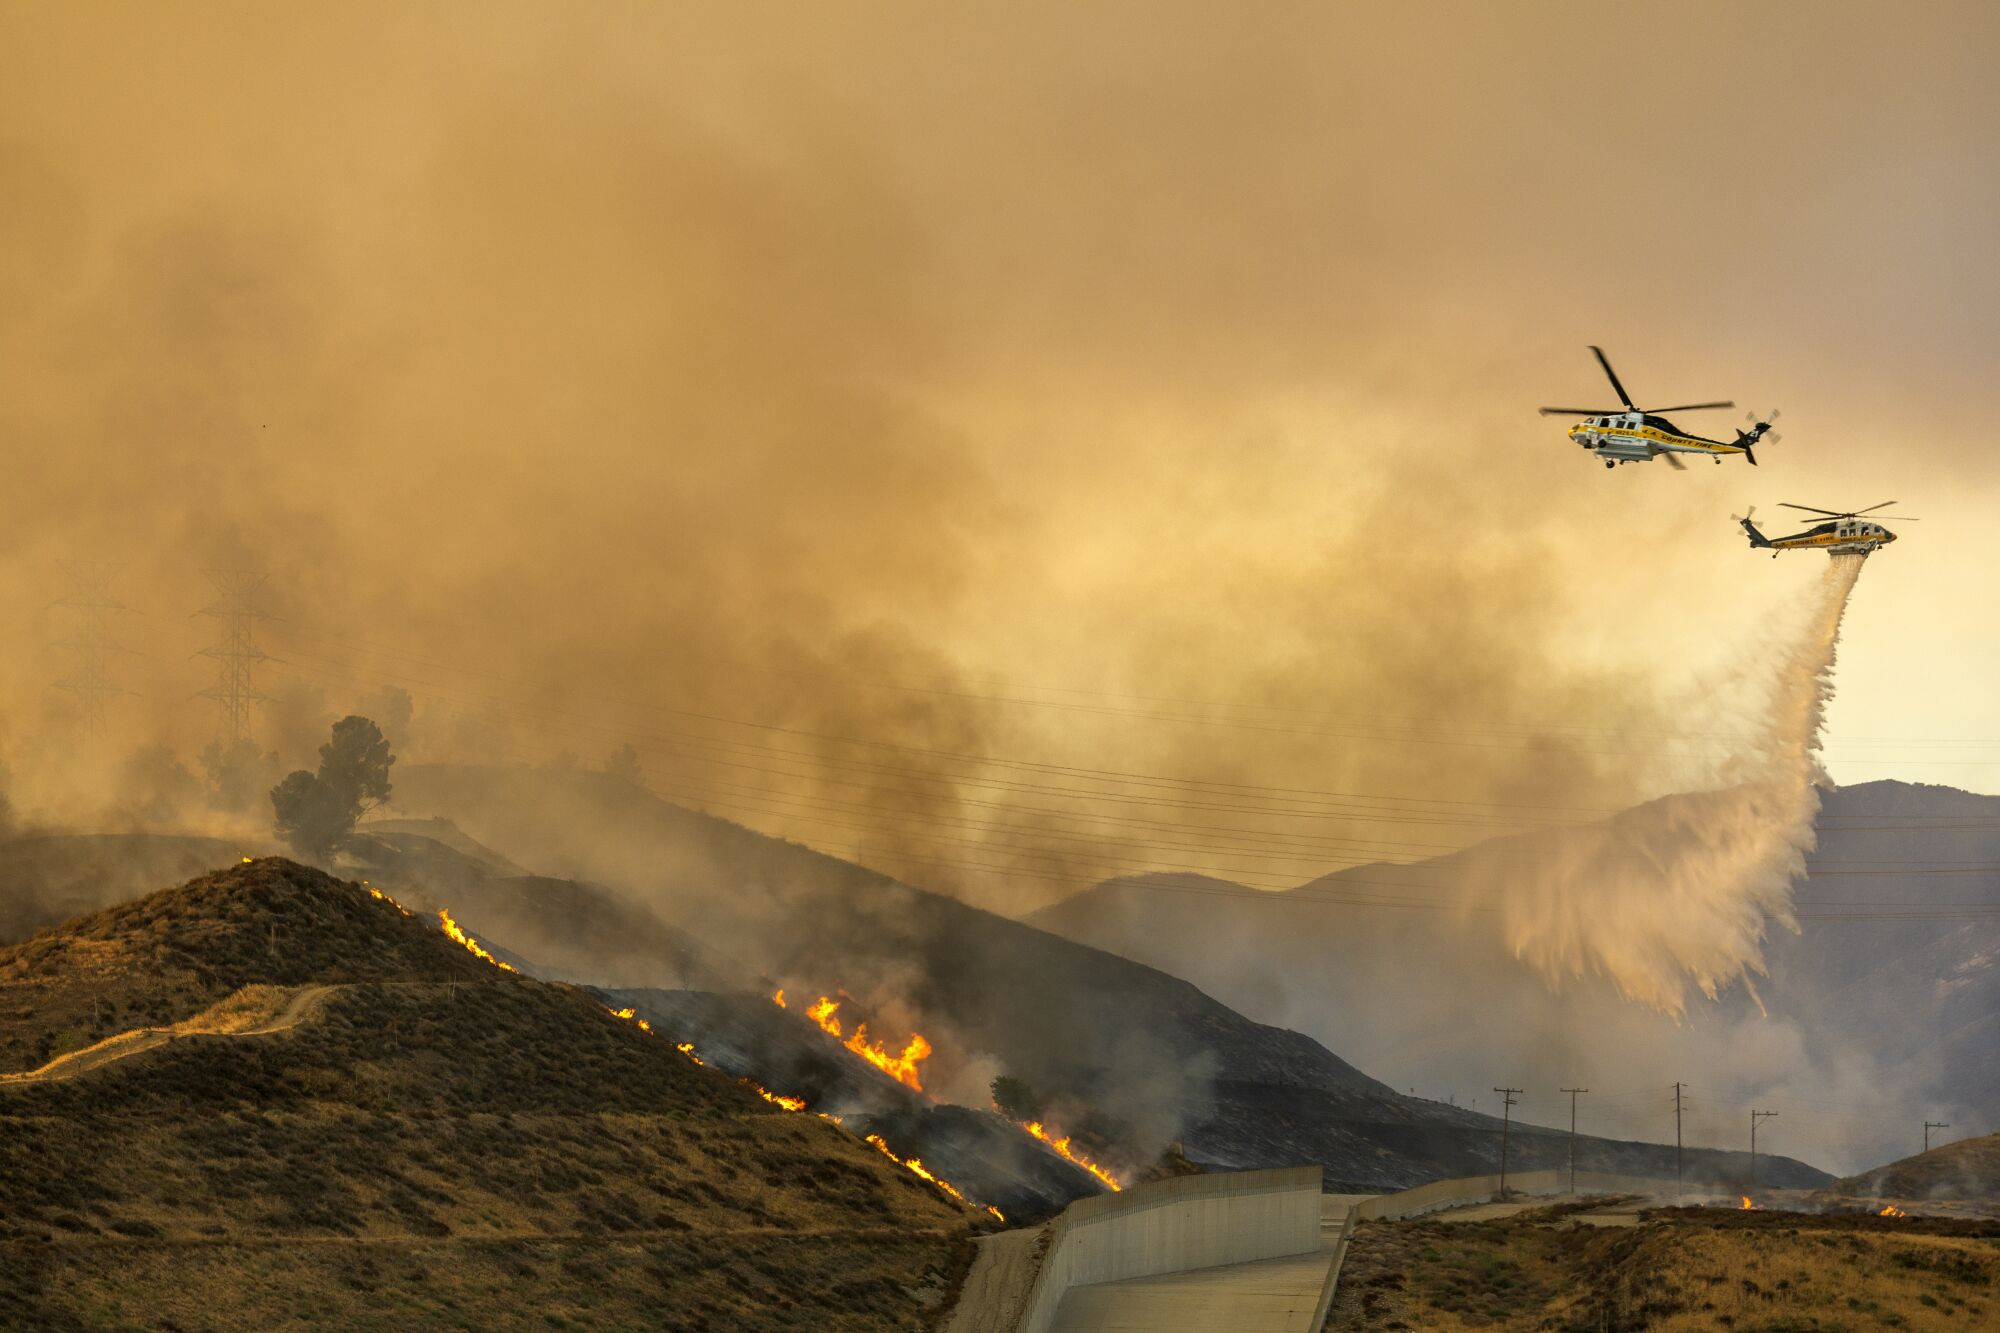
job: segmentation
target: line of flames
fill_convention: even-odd
[[[385,902],[394,907],[406,917],[412,915],[409,909],[405,908],[401,904],[378,888],[367,885],[367,881],[363,881],[364,886],[368,886],[370,894],[376,899]]]
[[[1123,1186],[1107,1169],[1084,1155],[1074,1152],[1071,1147],[1072,1135],[1056,1137],[1040,1121],[1022,1121],[1017,1123],[1029,1134],[1064,1159],[1086,1171],[1114,1192],[1122,1192]]]
[[[871,1144],[892,1161],[943,1191],[956,1200],[969,1207],[975,1206],[961,1192],[948,1182],[936,1176],[926,1168],[918,1158],[902,1158],[892,1150],[880,1136],[871,1133],[865,1137],[865,1141]],[[998,1220],[1005,1222],[1005,1217],[997,1208],[989,1204],[984,1206],[985,1210]]]
[[[916,1080],[916,1064],[931,1053],[929,1043],[916,1033],[900,1061],[877,1048],[866,1047],[864,1023],[846,1045],[916,1090],[922,1091]],[[878,1135],[870,1134],[865,1139],[893,1161],[940,1190],[965,1207],[977,1207],[955,1186],[926,1169],[918,1158],[904,1159],[891,1150]],[[479,957],[506,971],[516,971],[511,965],[495,957],[460,929],[444,908],[438,912],[445,933]],[[787,1112],[803,1112],[808,1104],[803,1097],[773,1093],[747,1077],[737,1080],[757,1093],[761,1098]],[[814,1013],[821,1026],[837,1037],[840,1033],[838,1022],[827,1023],[838,1004],[822,996],[823,1016],[817,1006]],[[615,1017],[633,1023],[643,1032],[652,1033],[651,1024],[630,1007],[607,1009]],[[690,1042],[680,1042],[674,1048],[698,1067],[709,1067]],[[371,895],[409,916],[411,912],[379,889],[369,886]],[[993,1205],[983,1205],[985,1211],[1004,1224],[1005,1216]],[[840,1125],[840,1117],[821,1112],[819,1117]],[[783,1008],[782,989],[772,998]]]
[[[869,1041],[866,1022],[858,1024],[851,1036],[843,1037],[843,1027],[836,1015],[841,1002],[823,995],[806,1013],[827,1034],[843,1040],[843,1045],[913,1091],[923,1092],[919,1067],[933,1052],[933,1047],[921,1033],[912,1033],[900,1054],[891,1054],[880,1041]],[[781,1007],[786,1007],[782,988],[770,998]]]
[[[1909,1214],[1893,1204],[1887,1204],[1878,1215],[1889,1217],[1907,1217]]]
[[[901,1057],[891,1057],[880,1045],[867,1042],[865,1022],[843,1044],[916,1091],[923,1091],[915,1066],[932,1053],[932,1045],[920,1034],[914,1034]],[[1022,1129],[1064,1159],[1086,1171],[1113,1192],[1122,1192],[1123,1186],[1107,1168],[1072,1149],[1073,1136],[1052,1134],[1040,1121],[1016,1121]],[[817,1003],[807,1009],[807,1016],[832,1037],[840,1038],[843,1034],[842,1026],[836,1015],[840,1002],[821,994]],[[777,1006],[788,1009],[784,991],[781,987],[770,997]]]
[[[441,908],[438,912],[442,928],[447,935],[461,944],[476,956],[506,971],[512,972],[516,970],[512,965],[497,958],[461,929],[446,909]]]
[[[955,1186],[931,1172],[916,1158],[905,1159],[895,1154],[878,1135],[870,1134],[865,1139],[891,1159],[966,1207],[983,1206],[974,1204]],[[747,1077],[737,1081],[753,1090],[762,1098],[788,1112],[803,1112],[808,1104],[803,1097],[773,1093]],[[651,1026],[643,1019],[637,1018],[633,1008],[609,1010],[614,1016],[636,1023],[643,1031],[651,1032]],[[676,1050],[698,1066],[708,1067],[698,1054],[690,1041],[676,1044]],[[984,1210],[1003,1223],[1006,1219],[1001,1211],[991,1205],[983,1205]],[[837,1125],[842,1123],[841,1117],[819,1111],[818,1116]]]

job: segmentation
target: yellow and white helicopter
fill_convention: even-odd
[[[1726,454],[1741,454],[1753,465],[1757,464],[1752,447],[1762,439],[1778,440],[1770,425],[1779,413],[1773,411],[1765,421],[1749,415],[1753,424],[1749,430],[1737,429],[1734,441],[1715,440],[1685,432],[1666,419],[1664,413],[1734,407],[1730,400],[1645,410],[1636,408],[1600,348],[1590,347],[1624,406],[1623,410],[1542,407],[1541,415],[1572,415],[1584,418],[1568,430],[1569,437],[1592,452],[1609,468],[1619,464],[1663,457],[1676,469],[1685,470],[1678,454],[1687,453],[1711,456],[1718,465]]]
[[[1896,534],[1882,525],[1879,519],[1892,518],[1898,522],[1919,521],[1906,516],[1877,515],[1877,519],[1863,518],[1896,503],[1891,500],[1860,511],[1842,513],[1788,503],[1781,505],[1824,516],[1824,520],[1801,532],[1785,537],[1769,538],[1753,524],[1754,506],[1743,516],[1733,516],[1746,532],[1753,548],[1772,549],[1774,559],[1780,551],[1807,549],[1827,551],[1830,555],[1851,554],[1866,555],[1897,539]]]

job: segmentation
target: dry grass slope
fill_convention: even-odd
[[[1728,1329],[1744,1333],[1829,1333],[1833,1330],[1969,1330],[1990,1326],[2000,1313],[1992,1283],[2000,1272],[2000,1230],[1976,1224],[1762,1212],[1742,1222],[1726,1214],[1677,1211],[1658,1225],[1602,1230],[1565,1225],[1560,1207],[1484,1223],[1365,1223],[1355,1233],[1342,1274],[1329,1330],[1562,1330],[1566,1333],[1630,1333]]]
[[[0,955],[10,1049],[27,1053],[98,1006],[204,1029],[73,1078],[0,1087],[0,1328],[917,1328],[927,1324],[969,1262],[966,1214],[831,1124],[782,1111],[609,1014],[585,992],[501,972],[358,888],[283,862],[257,862],[46,933]],[[333,986],[306,1021],[265,1035],[247,1035],[243,986]]]

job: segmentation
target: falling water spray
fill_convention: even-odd
[[[1769,704],[1752,735],[1712,790],[1662,798],[1598,823],[1515,839],[1467,857],[1461,869],[1467,904],[1499,913],[1506,945],[1556,984],[1591,975],[1608,977],[1626,997],[1677,1017],[1685,1013],[1690,983],[1712,999],[1725,985],[1741,980],[1755,996],[1753,975],[1762,971],[1762,947],[1769,922],[1796,929],[1791,892],[1815,843],[1814,822],[1826,777],[1819,761],[1819,746],[1842,617],[1865,557],[1836,555],[1811,593],[1799,633],[1771,656]]]

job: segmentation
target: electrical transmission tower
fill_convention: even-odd
[[[250,705],[267,697],[256,690],[253,671],[258,663],[272,659],[256,647],[253,633],[258,622],[274,618],[258,608],[257,598],[266,576],[241,570],[204,571],[219,596],[217,601],[195,613],[222,621],[223,637],[200,653],[219,662],[218,684],[199,696],[216,701],[221,707],[220,734],[231,745],[247,737]]]
[[[1758,1125],[1761,1119],[1775,1117],[1779,1112],[1752,1109],[1750,1113],[1751,1120],[1750,1149],[1750,1190],[1754,1194],[1757,1185],[1756,1164],[1757,1159],[1756,1136]]]
[[[1506,1178],[1507,1174],[1508,1143],[1512,1105],[1516,1105],[1516,1098],[1523,1090],[1497,1087],[1492,1090],[1503,1095],[1503,1129],[1500,1164],[1500,1184],[1499,1193],[1500,1199],[1504,1202],[1507,1196]]]
[[[123,692],[109,679],[108,660],[115,653],[128,651],[110,637],[111,615],[130,609],[109,594],[110,574],[102,570],[66,565],[63,569],[71,584],[68,594],[51,605],[51,609],[65,609],[76,617],[71,635],[54,645],[72,655],[70,673],[53,684],[77,698],[81,731],[90,738],[102,735],[105,729],[105,701],[109,696]]]

